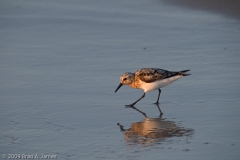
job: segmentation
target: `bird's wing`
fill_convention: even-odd
[[[178,72],[173,72],[161,69],[155,68],[144,68],[139,70],[135,73],[135,77],[136,75],[140,80],[144,82],[149,83],[159,80],[160,80],[174,76],[178,75],[180,73]]]

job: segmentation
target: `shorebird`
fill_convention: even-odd
[[[158,89],[158,91],[159,91],[157,100],[155,103],[155,104],[159,104],[159,100],[161,92],[161,88],[166,86],[177,80],[182,77],[185,76],[192,75],[190,74],[185,73],[191,70],[173,71],[169,71],[161,69],[155,68],[144,68],[139,70],[134,73],[128,72],[124,73],[120,78],[120,83],[115,92],[115,94],[122,85],[127,85],[133,88],[137,89],[141,89],[145,92],[144,93],[138,100],[131,104],[125,106],[133,106],[139,101],[143,98],[144,98],[146,93],[150,91],[152,91]]]

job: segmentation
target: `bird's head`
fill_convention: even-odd
[[[134,79],[134,74],[129,72],[127,72],[123,74],[120,78],[120,84],[119,85],[115,91],[116,93],[118,89],[123,85],[131,85],[133,83]]]

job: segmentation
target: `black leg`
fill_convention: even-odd
[[[159,118],[160,117],[162,117],[163,113],[160,108],[159,104],[157,102],[156,105],[158,107],[160,114]]]
[[[135,102],[129,105],[125,105],[128,106],[126,107],[133,106],[139,101],[143,98],[145,97],[145,91],[144,94]]]
[[[158,89],[159,92],[157,101],[155,101],[157,102],[153,104],[159,104],[159,100],[161,92],[161,89]]]

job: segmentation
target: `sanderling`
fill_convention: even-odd
[[[139,70],[134,73],[127,72],[123,74],[120,78],[120,83],[115,92],[116,93],[119,88],[123,85],[128,85],[133,88],[138,89],[142,89],[144,90],[144,94],[135,102],[129,105],[125,105],[128,106],[133,106],[139,101],[143,98],[144,98],[146,93],[150,91],[152,91],[158,89],[159,92],[157,100],[155,104],[159,104],[159,98],[161,93],[161,89],[159,89],[168,85],[182,77],[185,76],[192,75],[184,73],[189,71],[191,70],[175,71],[169,71],[161,69],[155,68],[144,68]]]

